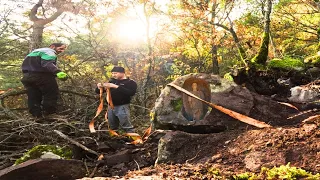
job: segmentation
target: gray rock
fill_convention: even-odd
[[[278,103],[270,98],[251,92],[244,87],[236,85],[235,83],[215,75],[205,74],[191,74],[177,78],[172,83],[185,89],[191,92],[191,84],[195,82],[197,83],[199,88],[204,94],[204,100],[209,102],[239,113],[267,123],[273,124],[284,123],[282,119],[286,119],[293,110],[285,106]],[[178,130],[186,132],[200,134],[221,132],[227,129],[231,129],[248,126],[246,124],[237,120],[222,112],[212,108],[206,105],[204,110],[205,115],[202,119],[190,121],[187,110],[191,108],[186,107],[186,105],[183,97],[186,94],[170,86],[166,86],[157,99],[154,107],[151,113],[153,118],[152,121],[156,129]]]

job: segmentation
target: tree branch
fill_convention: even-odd
[[[99,154],[97,152],[90,149],[76,141],[68,137],[68,136],[57,130],[54,130],[55,134],[56,133],[61,137],[67,140],[73,144],[81,148],[86,151],[96,155],[99,156]]]
[[[34,8],[32,8],[29,16],[30,20],[34,22],[39,20],[39,19],[36,15],[39,7],[41,7],[43,3],[43,0],[39,0],[37,4],[32,7]]]

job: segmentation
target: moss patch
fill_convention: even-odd
[[[320,174],[319,173],[315,174],[315,175],[300,168],[292,167],[291,168],[290,163],[286,164],[288,165],[283,165],[279,167],[275,167],[271,169],[270,169],[263,167],[260,172],[260,174],[248,173],[248,172],[241,174],[235,175],[234,174],[233,179],[238,180],[251,180],[270,179],[282,179],[293,180],[302,178],[305,179],[316,180],[320,178]]]
[[[251,60],[252,63],[255,63],[264,65],[267,60],[269,48],[269,42],[270,37],[269,33],[264,33],[263,36],[262,41],[258,54],[253,58]]]
[[[181,111],[183,104],[182,99],[177,99],[179,100],[172,100],[171,103],[172,107],[173,106],[174,111],[178,112]]]
[[[37,145],[24,154],[23,156],[15,161],[15,165],[19,164],[31,159],[35,159],[40,157],[47,152],[51,152],[63,158],[67,159],[71,159],[72,155],[72,151],[70,148],[66,147],[60,147],[52,145]]]
[[[273,69],[279,69],[285,71],[292,71],[290,70],[300,71],[304,69],[304,63],[300,60],[298,59],[288,58],[289,57],[282,59],[275,59],[271,60],[268,64],[268,68]]]

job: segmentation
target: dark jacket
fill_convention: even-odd
[[[27,55],[24,60],[22,64],[22,72],[25,73],[29,72],[46,73],[51,73],[54,75],[60,71],[56,65],[57,58],[56,51],[50,48],[39,48],[41,49],[36,49]]]
[[[137,85],[136,82],[128,78],[129,79],[127,79],[120,80],[112,79],[108,82],[111,83],[115,84],[119,86],[117,89],[113,88],[110,88],[111,93],[112,101],[114,105],[120,105],[129,104],[133,95],[135,95],[137,89]],[[100,91],[97,87],[95,91],[96,93],[100,93]]]

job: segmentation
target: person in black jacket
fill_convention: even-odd
[[[22,64],[22,69],[23,77],[21,81],[26,89],[28,98],[28,105],[29,111],[34,117],[39,118],[55,113],[57,108],[57,103],[59,91],[57,83],[55,77],[61,80],[65,80],[68,78],[67,74],[63,72],[57,67],[56,63],[58,54],[64,52],[66,48],[66,45],[62,43],[53,43],[47,48],[40,48],[34,50],[26,56]]]
[[[117,131],[120,127],[127,132],[134,132],[134,128],[131,123],[130,116],[130,110],[129,106],[132,96],[135,95],[137,88],[136,82],[126,77],[124,67],[115,66],[111,71],[112,72],[112,76],[111,80],[107,83],[97,83],[96,93],[99,93],[101,87],[110,88],[111,96],[114,107],[112,110],[110,106],[108,108],[108,119],[109,125],[111,129]]]

